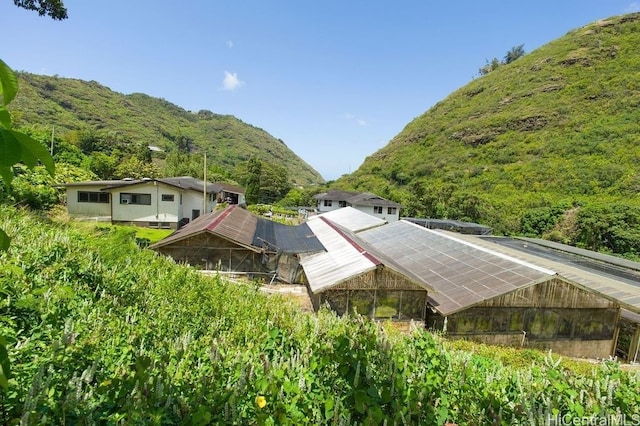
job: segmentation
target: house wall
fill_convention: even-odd
[[[101,192],[100,189],[104,186],[92,186],[89,185],[85,186],[70,186],[66,188],[67,204],[67,209],[70,216],[96,216],[107,217],[111,216],[111,208],[110,203],[78,202],[78,191],[97,192]]]
[[[352,205],[351,207],[366,213],[373,216],[388,221],[386,222],[391,222],[399,220],[399,211],[398,207],[395,214],[388,214],[388,206],[382,206],[382,214],[374,213],[374,206],[364,206]]]
[[[136,223],[147,226],[150,223],[163,223],[176,224],[182,217],[182,211],[180,207],[180,195],[182,191],[174,187],[162,184],[154,181],[115,189],[111,191],[112,218],[112,222],[117,223]],[[134,194],[150,194],[151,200],[150,205],[130,204],[125,204],[121,203],[121,193]],[[173,201],[162,201],[162,194],[173,195]]]
[[[620,309],[618,305],[595,294],[558,279],[554,279],[494,298],[460,312],[445,317],[437,314],[428,314],[427,327],[445,331],[450,338],[462,338],[492,344],[528,347],[555,351],[569,356],[599,358],[608,357],[612,354],[615,347]]]
[[[206,204],[207,211],[203,213],[203,193],[190,190],[183,193],[183,202],[180,219],[184,218],[188,218],[190,221],[194,219],[193,214],[193,210],[199,210],[199,216],[211,212],[215,209],[216,203],[216,198],[217,194],[208,194],[207,197],[207,206]]]

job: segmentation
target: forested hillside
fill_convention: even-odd
[[[289,183],[301,185],[318,184],[324,182],[320,174],[288,148],[286,144],[263,130],[245,123],[233,116],[221,115],[205,110],[194,112],[187,111],[165,100],[138,93],[126,95],[115,92],[97,82],[33,74],[22,72],[18,74],[20,88],[11,110],[14,117],[14,127],[32,128],[46,144],[54,131],[62,150],[70,144],[80,148],[83,153],[94,158],[84,164],[100,172],[111,161],[114,170],[123,158],[133,155],[142,162],[152,154],[160,174],[194,174],[202,169],[202,154],[206,152],[213,172],[237,181],[235,169],[254,157],[271,168],[283,167]],[[146,153],[148,146],[159,147],[163,152]],[[120,159],[112,155],[116,149]],[[138,164],[130,168],[135,170]]]
[[[406,207],[402,215],[460,219],[486,223],[498,233],[515,233],[542,236],[590,248],[637,255],[640,251],[640,197],[640,50],[640,13],[605,19],[571,31],[564,36],[511,62],[489,64],[481,69],[481,75],[412,121],[382,149],[370,156],[356,172],[339,180],[338,187],[372,191],[401,203]]]

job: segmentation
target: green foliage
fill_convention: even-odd
[[[15,5],[28,10],[37,11],[40,16],[48,16],[55,20],[62,20],[67,19],[67,11],[62,1],[60,0],[13,0]]]
[[[640,101],[640,84],[633,71],[640,66],[640,56],[636,47],[640,44],[640,14],[634,13],[612,18],[577,29],[507,65],[489,67],[493,70],[456,91],[411,122],[382,149],[368,157],[357,171],[338,180],[335,186],[347,189],[389,194],[389,198],[404,205],[403,216],[417,215],[439,218],[471,219],[492,227],[497,234],[553,235],[555,240],[622,253],[619,249],[635,251],[635,229],[632,221],[626,224],[610,218],[600,221],[603,226],[615,227],[620,244],[597,242],[611,237],[594,237],[585,222],[582,231],[563,224],[564,216],[559,207],[566,206],[566,213],[575,208],[608,204],[626,205],[630,208],[640,206],[638,163],[640,156],[638,116]],[[509,57],[520,54],[520,46],[515,46]],[[593,215],[611,216],[601,209]]]
[[[322,177],[287,147],[285,143],[273,137],[263,130],[247,124],[232,116],[216,114],[208,111],[189,112],[167,101],[138,93],[127,95],[116,93],[96,82],[23,73],[17,73],[22,88],[15,101],[15,110],[19,118],[16,122],[21,126],[41,126],[51,128],[54,122],[56,136],[78,148],[86,157],[97,151],[122,160],[134,155],[146,165],[150,155],[161,176],[174,176],[189,175],[202,178],[202,154],[206,151],[210,166],[228,173],[253,156],[267,163],[280,165],[286,168],[288,177],[293,184],[304,185],[323,183]],[[163,152],[149,152],[148,146],[159,147]],[[239,180],[231,176],[227,176],[233,180]]]
[[[287,169],[277,164],[271,164],[263,161],[254,156],[250,158],[247,162],[240,164],[234,174],[245,188],[245,196],[248,204],[271,204],[283,198],[291,188],[288,177]]]
[[[37,424],[102,423],[139,424],[443,424],[448,421],[461,425],[494,424],[541,424],[554,415],[578,416],[587,413],[604,418],[620,412],[631,413],[640,403],[640,374],[623,371],[616,363],[606,362],[576,369],[575,364],[540,352],[446,343],[421,329],[406,335],[362,317],[338,317],[324,308],[317,315],[305,313],[284,298],[263,294],[254,286],[228,283],[217,277],[211,278],[135,245],[135,230],[102,225],[89,232],[79,228],[42,221],[24,211],[6,207],[0,209],[0,226],[17,235],[9,251],[0,255],[0,335],[0,363],[5,380],[0,383],[0,422]],[[11,359],[10,371],[5,361]]]

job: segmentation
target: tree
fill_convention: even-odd
[[[260,188],[262,169],[262,162],[255,157],[251,157],[248,162],[247,169],[247,174],[245,182],[245,193],[246,199],[248,204],[254,204],[258,202],[259,198]]]
[[[14,0],[14,4],[17,6],[28,10],[37,11],[40,16],[48,16],[55,20],[62,20],[67,19],[67,10],[61,0]]]
[[[0,176],[4,182],[5,186],[9,187],[14,176],[13,169],[14,164],[21,162],[30,168],[34,168],[40,160],[49,174],[53,175],[55,170],[53,159],[46,148],[37,141],[24,133],[12,129],[12,118],[6,107],[15,98],[18,88],[18,83],[15,73],[0,59]],[[0,229],[0,249],[8,249],[10,239],[6,233]]]
[[[504,63],[507,64],[511,63],[525,54],[524,45],[525,44],[520,44],[522,45],[515,46],[510,49],[506,54],[504,58]]]

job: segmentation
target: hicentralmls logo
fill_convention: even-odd
[[[565,415],[548,416],[546,425],[551,426],[563,426],[567,425],[586,426],[625,426],[640,425],[640,414],[630,414],[632,415],[621,414],[606,416],[588,416],[578,417],[569,414]]]

